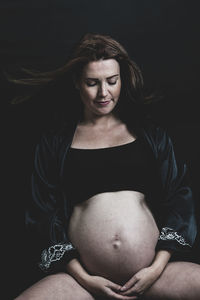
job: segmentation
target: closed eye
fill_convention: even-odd
[[[96,83],[92,83],[86,82],[87,86],[91,87],[96,85],[98,83],[94,82]]]
[[[97,83],[98,82],[89,83],[91,82],[86,82],[87,86],[91,87],[96,85]],[[114,82],[108,82],[109,85],[114,85],[118,82],[116,81]]]
[[[107,82],[111,85],[114,85],[118,82],[116,81],[114,82]]]

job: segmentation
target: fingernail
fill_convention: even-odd
[[[126,286],[123,286],[121,289],[121,291],[124,291],[126,288]]]

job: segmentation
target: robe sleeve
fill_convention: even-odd
[[[159,239],[156,246],[156,250],[166,249],[167,250],[172,250],[172,252],[186,252],[190,250],[194,243],[197,231],[195,213],[195,205],[191,188],[189,182],[189,178],[187,168],[185,163],[177,162],[174,149],[171,138],[169,136],[166,130],[159,128],[157,135],[157,144],[158,146],[157,151],[160,176],[164,193],[164,199],[161,200],[161,209],[163,213],[163,216]]]
[[[57,150],[58,148],[58,138],[44,134],[35,149],[35,155],[31,180],[31,188],[32,196],[26,210],[25,221],[28,231],[31,234],[32,240],[37,246],[37,250],[40,255],[40,260],[38,256],[39,267],[44,271],[49,272],[53,272],[61,270],[65,267],[67,262],[74,257],[78,257],[78,253],[76,249],[69,240],[67,236],[67,225],[63,218],[62,197],[62,193],[60,189],[59,178]]]

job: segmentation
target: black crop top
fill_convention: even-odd
[[[66,165],[64,177],[64,182],[66,182],[66,192],[69,196],[70,202],[74,204],[85,200],[99,193],[126,190],[131,190],[138,191],[146,195],[151,194],[156,187],[156,177],[157,179],[155,159],[151,150],[144,147],[144,145],[137,139],[134,141],[126,144],[107,148],[87,149],[69,148],[68,154],[65,161]]]

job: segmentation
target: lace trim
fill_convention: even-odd
[[[68,243],[64,244],[57,244],[52,246],[47,249],[45,249],[42,251],[41,258],[41,262],[39,265],[39,267],[43,270],[45,270],[49,268],[52,262],[60,260],[63,256],[66,251],[75,250],[75,249],[71,243]]]
[[[186,243],[185,239],[171,228],[167,227],[163,227],[165,228],[162,228],[161,233],[159,237],[159,240],[175,240],[179,243],[184,246],[186,246],[193,247],[190,244]]]

